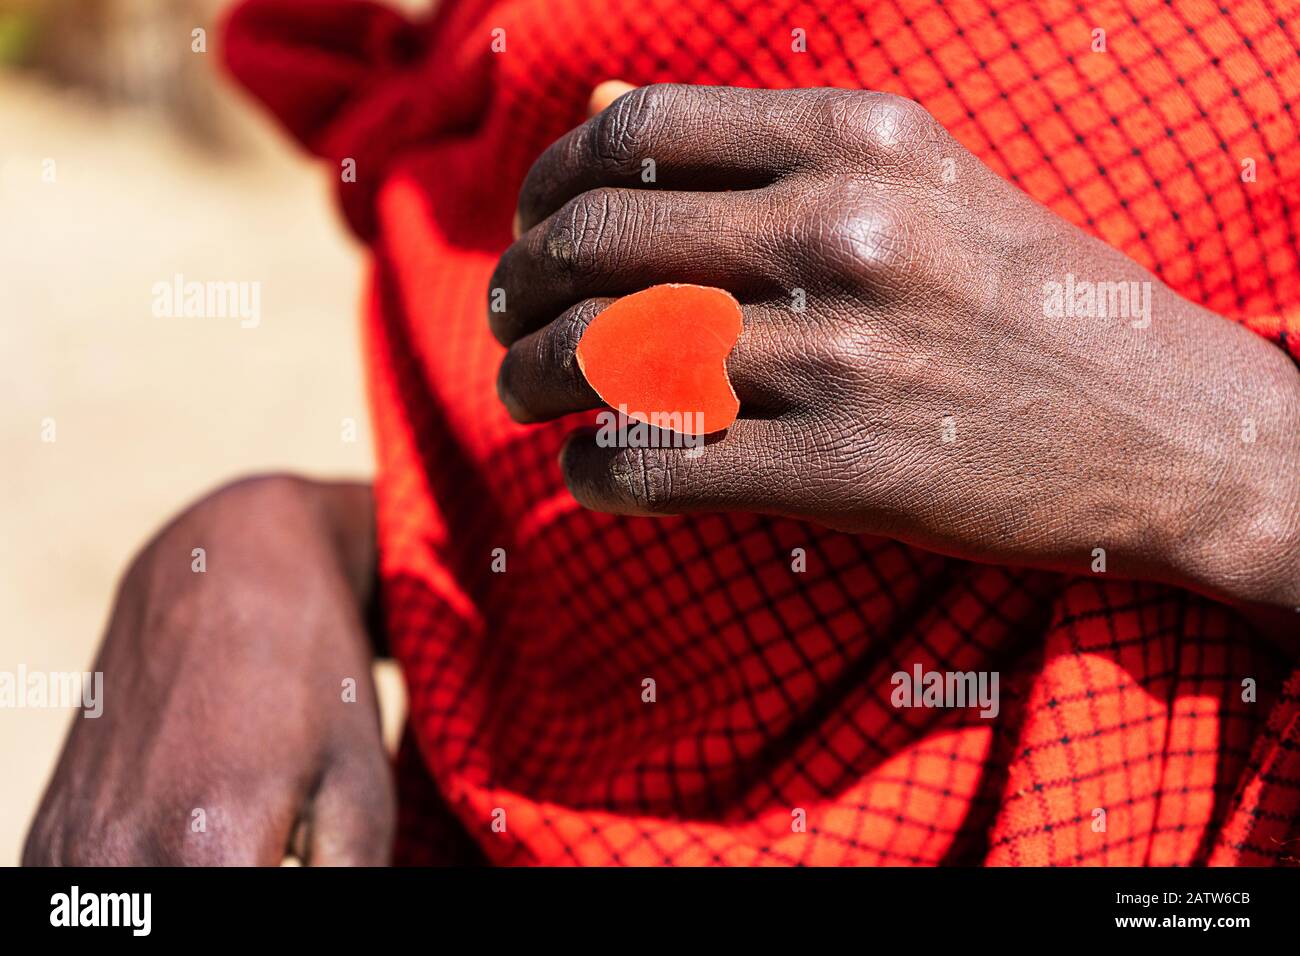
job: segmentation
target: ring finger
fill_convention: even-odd
[[[497,379],[498,393],[512,418],[521,423],[539,422],[600,407],[604,404],[585,378],[576,360],[577,346],[589,324],[614,300],[607,297],[596,297],[580,301],[543,328],[516,341],[505,354]],[[775,385],[782,380],[781,362],[772,343],[780,323],[789,319],[775,308],[762,305],[742,305],[745,329],[726,360],[727,374],[741,404],[740,417],[766,417],[781,409],[782,402]]]

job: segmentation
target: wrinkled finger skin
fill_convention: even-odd
[[[507,349],[499,391],[517,421],[540,421],[600,404],[574,377],[571,350],[596,304],[668,280],[721,286],[743,303],[747,326],[728,367],[743,406],[736,426],[695,460],[674,449],[600,448],[585,433],[570,440],[562,462],[569,488],[589,508],[639,515],[746,509],[797,517],[846,531],[878,533],[959,557],[1084,572],[1105,548],[1109,573],[1171,582],[1237,600],[1300,605],[1300,373],[1279,349],[1172,292],[1138,264],[1047,210],[986,167],[916,103],[887,93],[826,89],[779,91],[660,85],[635,89],[545,150],[526,178],[519,200],[519,239],[504,253],[489,284],[509,307],[489,314],[490,328]],[[1047,292],[1069,280],[1137,284],[1133,310],[1127,314],[1052,315]],[[1247,417],[1257,438],[1241,440]]]
[[[371,574],[370,493],[366,486],[324,485],[274,475],[229,485],[182,514],[139,553],[121,582],[110,624],[94,670],[103,673],[102,716],[90,719],[78,712],[27,839],[22,862],[28,865],[278,865],[292,847],[313,864],[384,864],[389,857],[395,814],[394,789],[381,735],[370,669],[372,654],[360,611]],[[356,703],[344,700],[345,679],[356,680]],[[195,571],[194,548],[204,548],[204,571]]]

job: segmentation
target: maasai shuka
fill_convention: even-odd
[[[731,513],[658,520],[607,516],[581,509],[563,489],[555,455],[577,418],[535,427],[512,424],[494,393],[501,350],[486,326],[488,276],[511,239],[512,209],[525,172],[546,145],[582,119],[589,92],[599,81],[883,89],[916,99],[990,167],[1073,224],[1123,251],[1184,296],[1300,355],[1300,3],[1121,0],[1091,10],[1061,2],[878,0],[449,0],[419,21],[367,2],[251,0],[227,18],[226,64],[307,149],[328,161],[348,223],[370,250],[363,328],[378,459],[376,490],[386,636],[405,673],[411,711],[402,753],[398,862],[528,864],[1288,864],[1300,857],[1300,676],[1229,607],[1167,586],[985,566],[949,559],[879,538],[839,534],[794,521]],[[923,670],[999,672],[1001,711],[895,708],[892,673]],[[505,549],[507,573],[492,572],[494,548]],[[806,550],[806,572],[791,570],[794,548]],[[1258,683],[1258,701],[1243,700],[1244,678]],[[1106,29],[1105,54],[1092,52],[1096,28]],[[655,681],[655,703],[642,701],[645,679]]]

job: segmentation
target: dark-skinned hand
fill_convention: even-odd
[[[78,713],[27,839],[23,860],[26,865],[277,865],[290,853],[311,865],[384,864],[390,857],[395,815],[393,777],[383,745],[371,672],[372,646],[361,615],[375,566],[370,488],[272,476],[231,484],[187,510],[143,549],[124,576],[95,669],[103,673],[103,715],[92,720]],[[192,550],[204,548],[205,571],[196,574]],[[343,681],[355,679],[355,703],[345,699]]]
[[[745,329],[726,366],[741,403],[741,419],[704,449],[601,447],[588,430],[575,433],[561,455],[564,478],[579,502],[593,509],[639,515],[749,510],[795,517],[846,531],[882,534],[957,557],[1087,573],[1103,548],[1108,573],[1170,582],[1246,602],[1300,605],[1300,373],[1283,352],[1239,326],[1178,296],[1136,263],[1057,216],[989,170],[916,103],[885,93],[824,89],[779,91],[663,85],[635,89],[551,146],[530,169],[519,200],[519,239],[503,254],[490,284],[506,308],[488,313],[494,335],[508,347],[498,382],[502,399],[517,421],[535,422],[601,406],[573,359],[582,330],[611,299],[662,282],[701,283],[731,290],[743,304]],[[1049,317],[1045,291],[1068,276],[1078,281],[1150,283],[1150,316]]]

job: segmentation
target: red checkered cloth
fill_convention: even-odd
[[[404,670],[412,706],[402,765],[401,862],[488,861],[505,864],[1277,864],[1300,858],[1300,675],[1229,608],[1166,586],[981,566],[788,520],[729,514],[656,521],[586,512],[563,490],[555,455],[573,420],[528,428],[510,423],[494,392],[500,349],[485,324],[487,278],[509,238],[514,201],[526,170],[546,144],[581,120],[590,89],[607,78],[773,87],[836,86],[891,90],[918,100],[990,167],[1073,223],[1124,251],[1182,294],[1300,354],[1300,134],[1300,3],[1127,0],[1099,5],[963,0],[530,0],[454,2],[419,23],[368,3],[253,0],[230,15],[224,55],[233,71],[333,172],[354,159],[356,182],[339,182],[346,217],[374,254],[364,330],[379,460],[376,490],[389,641]],[[938,671],[999,671],[1003,706],[994,720],[970,710],[894,708],[890,675],[916,666]],[[792,571],[793,548],[806,549],[807,571]],[[1259,701],[1243,701],[1243,679],[1257,682]],[[1105,54],[1092,52],[1094,28],[1106,30]],[[506,573],[491,571],[495,548],[505,549]],[[806,31],[806,53],[791,49],[794,29]],[[643,702],[644,679],[654,679],[657,701]]]

